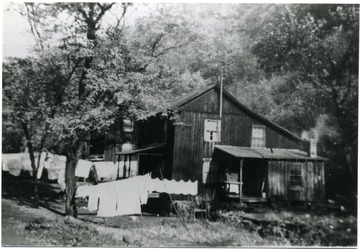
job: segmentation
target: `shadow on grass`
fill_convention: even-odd
[[[18,201],[17,202],[19,206],[27,206],[35,209],[34,197],[33,196],[34,184],[32,179],[12,176],[3,174],[2,179],[2,198]],[[39,195],[39,206],[44,208],[59,215],[65,216],[64,210],[60,207],[63,203],[64,206],[63,193],[59,187],[51,181],[40,181],[38,185]],[[59,209],[54,207],[59,206]]]

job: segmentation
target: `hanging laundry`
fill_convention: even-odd
[[[46,152],[42,152],[40,155],[40,164],[38,165],[37,164],[39,157],[38,159],[39,154],[36,155],[35,159],[36,165],[40,167],[38,169],[37,172],[37,179],[40,179],[42,175],[44,167],[45,167],[45,162],[48,158],[48,156],[46,155],[50,154]]]
[[[57,181],[60,186],[62,190],[65,190],[66,185],[65,182],[65,168],[63,168],[59,170],[59,172],[58,176]]]
[[[146,204],[148,199],[148,195],[151,191],[148,189],[151,187],[150,184],[152,182],[151,175],[149,174],[145,174],[147,175],[138,176],[119,181],[121,184],[125,184],[129,186],[135,186],[138,188],[136,189],[132,189],[129,187],[124,187],[126,188],[130,188],[132,192],[137,191],[140,193],[139,199],[140,197],[140,203],[142,204]],[[120,186],[118,190],[118,191],[125,192],[121,190],[122,187]]]
[[[161,180],[157,178],[156,179],[152,179],[150,184],[149,185],[149,190],[161,193],[166,192],[164,193],[174,194],[195,195],[199,194],[198,193],[198,183],[197,181],[191,182],[190,180],[186,182],[182,181],[168,180],[167,179]]]
[[[9,171],[9,169],[7,163],[2,162],[2,171]]]
[[[14,154],[2,154],[2,160],[3,170],[6,169],[8,169],[9,173],[15,176],[19,176],[21,171],[23,167],[23,163],[22,161],[25,153],[18,153]]]
[[[118,165],[112,162],[94,162],[94,163],[96,170],[98,179],[96,180],[101,181],[112,181],[116,180],[118,173]]]
[[[66,156],[58,155],[54,154],[53,160],[54,162],[54,167],[56,168],[65,169],[66,165]]]
[[[126,175],[126,171],[125,173],[126,169],[124,167],[124,162],[125,161],[121,160],[118,162],[118,166],[119,178],[124,178]]]
[[[133,160],[133,158],[130,162],[130,177],[137,176],[138,174],[138,164],[137,160]]]
[[[57,179],[57,181],[60,186],[62,190],[65,190],[65,175],[66,161],[66,157],[64,156],[50,153],[47,155],[47,159],[44,163],[44,168],[46,168],[48,172],[48,179],[53,180]]]
[[[8,159],[10,158],[3,160],[3,167],[7,168],[10,174],[15,176],[19,176],[22,169],[22,164],[21,159]]]
[[[88,205],[88,210],[91,211],[97,211],[98,209],[99,197],[100,197],[96,188],[93,188],[93,191],[89,194]]]
[[[188,181],[189,182],[170,180],[151,179],[150,173],[146,175],[133,177],[128,179],[103,183],[96,185],[87,185],[79,186],[77,190],[77,197],[82,197],[89,196],[88,207],[89,211],[94,211],[98,210],[97,216],[104,217],[109,217],[123,215],[137,214],[141,213],[141,205],[147,203],[149,193],[154,191],[162,193],[163,192],[174,194],[185,194],[197,195],[197,181],[194,182]]]
[[[93,185],[89,184],[90,183],[85,183],[85,184],[78,186],[76,190],[76,197],[86,197],[90,195],[93,189]]]
[[[19,176],[22,170],[20,169],[21,170],[17,169],[11,169],[10,168],[9,173],[14,176]]]
[[[100,198],[99,202],[99,206],[97,216],[106,217],[110,217],[115,216],[116,209],[117,205],[117,187],[119,183],[118,181],[114,181],[114,182],[103,183],[98,185],[95,187],[98,195]]]
[[[58,169],[54,168],[56,169],[48,169],[48,179],[50,180],[54,180],[59,178],[60,172],[62,170]]]
[[[40,163],[37,173],[37,179],[40,179],[41,178],[44,167],[44,163]]]
[[[88,205],[87,207],[89,211],[96,211],[98,210],[98,206],[99,198],[98,189],[96,185],[88,184],[90,183],[86,183],[83,185],[81,185],[77,187],[76,192],[76,197],[89,197],[88,200]]]
[[[139,176],[123,180],[104,183],[90,187],[82,186],[78,188],[77,193],[78,196],[83,196],[88,194],[89,197],[88,206],[89,211],[93,211],[98,210],[97,216],[106,217],[110,217],[120,215],[138,214],[141,213],[141,204],[146,204],[148,197],[148,190],[147,185],[151,178],[149,174],[144,176]]]
[[[3,168],[7,168],[10,174],[11,174],[15,176],[19,176],[22,170],[27,171],[29,171],[32,176],[32,171],[31,165],[30,158],[28,153],[14,153],[12,154],[2,154],[2,160]]]
[[[131,185],[124,184],[122,185],[118,186],[122,188],[122,191],[118,191],[117,200],[117,207],[115,211],[115,215],[126,215],[137,214],[141,214],[141,193],[139,188],[140,186]]]
[[[92,166],[92,162],[90,161],[80,159],[77,164],[75,172],[75,176],[79,177],[88,178],[89,176],[90,170]]]
[[[239,185],[235,184],[228,184],[230,185],[229,190],[229,192],[233,192],[234,193],[239,194]]]

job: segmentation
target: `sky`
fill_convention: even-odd
[[[27,21],[25,17],[20,14],[11,7],[15,4],[2,2],[2,58],[11,57],[18,57],[23,58],[29,55],[30,48],[35,45],[35,40],[32,35],[30,31],[30,26]],[[145,5],[138,3],[128,10],[126,15],[128,24],[129,23],[133,22],[136,18],[147,14],[151,8],[150,4]],[[111,18],[111,15],[108,16]]]
[[[3,58],[8,56],[15,57],[23,57],[27,55],[29,46],[34,45],[35,41],[29,32],[29,25],[26,20],[26,18],[21,15],[17,12],[12,10],[7,12],[7,8],[10,6],[9,3],[3,3],[2,19],[3,23],[2,28],[3,28],[2,33],[2,40],[3,44],[2,54]]]
[[[1,14],[2,16],[2,55],[0,58],[11,57],[20,57],[22,58],[29,55],[30,47],[35,45],[35,41],[33,37],[30,33],[30,27],[25,17],[21,15],[17,12],[8,8],[14,3],[4,2],[3,1]],[[131,21],[149,11],[150,2],[142,1],[136,1],[135,7],[127,12],[127,19]],[[302,1],[296,0],[297,3],[301,2],[306,3],[335,3],[340,1]],[[256,1],[226,1],[224,2],[241,3],[249,2],[256,3],[269,3],[269,1]],[[292,3],[288,0],[286,1],[270,1],[276,3]],[[344,3],[356,3],[356,0],[345,0]],[[215,3],[220,1],[200,1],[201,2]],[[175,3],[179,1],[167,0],[166,2]],[[160,3],[165,1],[158,0],[155,2]],[[198,0],[196,1],[192,1],[192,3],[199,2]],[[142,5],[142,3],[146,3],[147,6]],[[20,0],[15,3],[22,3]],[[180,2],[189,2],[184,0]]]

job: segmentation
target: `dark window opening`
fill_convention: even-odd
[[[302,186],[302,171],[301,164],[293,164],[290,170],[290,186],[294,186],[292,187],[298,186]]]

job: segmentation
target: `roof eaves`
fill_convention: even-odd
[[[225,89],[223,89],[223,92],[229,96],[227,97],[229,97],[246,112],[265,122],[269,124],[275,128],[282,131],[283,132],[297,140],[302,141],[304,140],[302,139],[293,133],[284,128],[277,124],[273,122],[261,115],[256,113],[246,106],[241,103],[229,92]]]
[[[302,139],[293,133],[277,124],[273,122],[261,115],[256,113],[246,106],[241,103],[240,101],[224,88],[223,87],[223,92],[233,101],[243,110],[249,114],[262,121],[268,124],[274,128],[281,131],[282,132],[295,139],[300,141],[304,141]],[[216,88],[220,91],[220,86],[217,84],[213,84],[191,94],[187,95],[179,100],[174,102],[171,106],[174,108],[179,108],[187,104],[193,100],[204,94],[214,88]]]
[[[180,99],[174,102],[171,106],[176,108],[177,107],[181,107],[190,102],[196,98],[204,94],[209,91],[215,87],[217,86],[213,84],[212,84],[191,94],[187,95]]]

